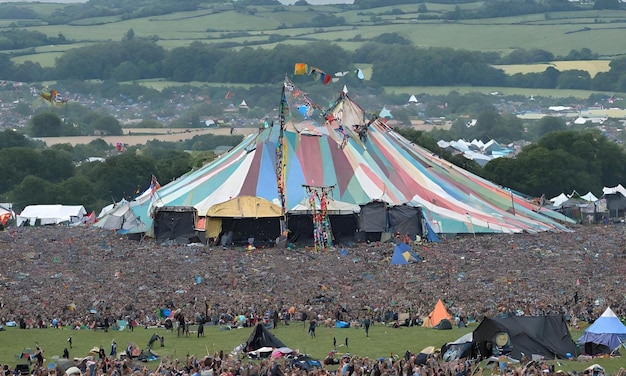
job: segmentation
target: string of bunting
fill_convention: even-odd
[[[306,63],[296,63],[294,67],[294,76],[299,75],[310,75],[319,80],[325,85],[332,81],[333,75],[329,74],[319,68],[312,66],[310,66]],[[355,72],[357,78],[364,80],[364,75],[361,69],[357,69]],[[347,75],[350,71],[344,71],[342,72],[338,72],[334,74],[335,77],[342,77]]]

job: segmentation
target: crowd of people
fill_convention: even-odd
[[[623,281],[626,269],[626,227],[622,224],[572,226],[572,232],[555,233],[462,235],[435,243],[412,244],[413,251],[423,260],[409,265],[389,265],[395,244],[374,242],[337,245],[322,252],[303,246],[246,250],[214,248],[200,244],[160,244],[152,240],[136,241],[110,231],[87,227],[38,227],[10,228],[0,233],[0,257],[6,261],[0,275],[3,292],[0,296],[0,319],[2,323],[12,322],[25,327],[58,326],[95,327],[125,319],[130,325],[146,326],[162,325],[166,319],[165,311],[176,312],[191,322],[210,322],[223,325],[251,324],[270,317],[287,320],[304,315],[320,325],[338,320],[359,323],[366,318],[376,321],[392,321],[404,316],[411,322],[427,316],[438,299],[442,299],[451,315],[464,320],[477,320],[505,312],[530,315],[563,313],[573,322],[596,319],[608,305],[620,317],[626,316],[626,285]],[[376,363],[380,375],[449,376],[466,376],[468,364],[446,365],[444,369],[411,365],[410,356],[403,362],[372,361],[371,367],[364,359],[350,359],[358,364],[350,374],[371,374]],[[220,376],[274,375],[278,371],[263,362],[242,366],[233,359],[223,359],[219,367]],[[186,374],[194,375],[206,368],[214,369],[214,357],[186,367]],[[129,368],[127,374],[154,371]],[[322,375],[328,370],[315,370],[313,375]],[[165,359],[162,367],[173,367]],[[169,374],[161,367],[159,374]],[[281,373],[289,370],[285,364]]]

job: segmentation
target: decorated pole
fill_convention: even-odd
[[[289,111],[285,92],[288,81],[286,77],[282,90],[281,101],[279,108],[279,125],[280,127],[278,139],[276,147],[276,171],[278,195],[281,205],[281,212],[282,216],[281,223],[281,235],[286,236],[287,227],[285,182],[286,176],[285,177],[286,165],[286,144],[284,140],[284,131],[286,120],[286,116]]]

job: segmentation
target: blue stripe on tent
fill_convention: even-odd
[[[271,202],[276,198],[278,198],[278,192],[275,159],[271,157],[276,154],[276,148],[267,142],[263,147],[261,158],[261,162],[256,189],[257,197],[261,197]],[[256,152],[259,152],[258,148]]]

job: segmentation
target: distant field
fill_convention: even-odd
[[[545,71],[545,69],[551,66],[560,71],[571,70],[583,70],[589,72],[592,78],[599,72],[608,72],[610,69],[609,65],[611,60],[594,60],[592,61],[556,61],[548,63],[528,64],[502,65],[495,65],[494,67],[501,69],[507,74],[511,75],[518,73],[536,73]]]
[[[167,130],[159,129],[158,132],[150,132],[155,134],[128,135],[128,129],[125,129],[125,134],[121,136],[86,136],[64,137],[44,137],[36,139],[42,141],[48,146],[59,144],[70,144],[73,146],[80,144],[87,144],[92,141],[100,138],[110,145],[114,145],[119,142],[132,146],[146,144],[147,141],[158,140],[166,142],[173,142],[190,139],[198,135],[214,134],[221,135],[230,135],[230,128],[209,128],[199,129],[195,128],[186,133],[184,129],[172,129],[172,134],[166,134]],[[236,135],[248,135],[258,131],[258,128],[238,128],[234,131]],[[147,129],[135,129],[136,132],[148,133]]]
[[[566,98],[570,97],[583,99],[587,98],[592,94],[603,93],[610,96],[615,93],[581,90],[536,89],[526,88],[496,87],[482,87],[460,86],[443,86],[439,87],[431,86],[427,87],[385,87],[386,92],[392,94],[402,94],[407,95],[407,100],[410,95],[428,94],[433,95],[446,95],[453,91],[463,94],[479,93],[483,94],[506,95],[523,95],[528,97],[533,96],[540,96],[560,98]]]
[[[440,47],[496,52],[504,55],[518,48],[547,50],[557,56],[586,47],[603,56],[602,60],[590,62],[551,62],[558,70],[581,69],[588,71],[591,76],[609,69],[608,64],[611,58],[626,54],[626,40],[623,36],[626,19],[626,11],[605,11],[555,12],[509,17],[451,22],[440,20],[419,20],[418,4],[406,4],[367,10],[345,10],[340,6],[284,6],[280,12],[273,6],[257,6],[254,12],[242,13],[231,10],[218,12],[208,9],[127,20],[115,16],[85,19],[70,25],[47,25],[24,27],[55,37],[62,33],[68,40],[75,40],[76,44],[41,46],[21,56],[24,51],[14,51],[12,61],[18,64],[30,60],[46,67],[52,67],[55,61],[64,51],[97,42],[121,40],[131,28],[137,37],[158,36],[158,44],[169,50],[199,41],[207,43],[230,42],[244,46],[261,47],[270,49],[280,44],[303,44],[318,40],[332,42],[349,51],[354,51],[382,33],[396,33],[412,41],[414,45],[425,48]],[[346,25],[326,27],[295,27],[316,17],[332,14],[345,19]],[[429,92],[476,91],[524,92],[524,89],[498,88],[438,88],[423,89]],[[509,73],[540,72],[550,65],[544,64],[497,66]],[[432,15],[455,9],[454,4],[422,3]],[[48,14],[59,8],[59,4],[51,5],[28,2],[28,6]],[[588,97],[589,91],[568,91],[562,94],[557,91],[547,95]],[[170,84],[166,81],[151,81],[142,84],[160,89]],[[481,7],[482,1],[458,5],[463,9]],[[285,40],[275,41],[270,35],[282,35]],[[9,27],[10,23],[2,19],[0,29]],[[371,69],[362,68],[367,78],[371,78]],[[530,94],[539,95],[545,90],[528,90]],[[404,88],[403,92],[414,91],[414,88]],[[373,17],[384,21],[375,24]]]
[[[179,12],[167,15],[128,20],[121,20],[117,17],[104,17],[81,20],[70,25],[32,26],[25,29],[39,31],[51,36],[56,36],[61,33],[70,40],[93,42],[111,40],[120,40],[129,29],[133,29],[136,36],[143,37],[157,35],[162,46],[169,48],[188,45],[195,41],[214,42],[225,33],[244,31],[250,33],[250,37],[238,37],[226,40],[239,43],[250,42],[263,42],[262,46],[272,48],[275,44],[267,42],[269,34],[281,34],[292,38],[279,42],[300,44],[310,40],[323,40],[341,43],[341,47],[351,50],[358,48],[370,39],[384,33],[398,33],[421,47],[444,47],[485,51],[494,51],[505,54],[517,48],[531,49],[536,48],[547,50],[556,55],[566,55],[571,51],[586,47],[602,56],[609,57],[621,55],[626,51],[623,24],[626,20],[626,11],[593,11],[544,13],[512,17],[451,22],[440,20],[418,20],[418,3],[372,9],[367,12],[355,10],[344,11],[341,7],[333,6],[298,7],[294,6],[284,7],[285,11],[278,11],[272,6],[257,6],[254,14],[244,14],[233,11],[214,12],[210,10]],[[302,29],[293,26],[330,13],[345,19],[346,25],[331,27],[321,27]],[[454,9],[454,5],[425,3],[429,13],[435,14]],[[481,2],[459,5],[462,9],[479,7]],[[386,22],[374,24],[371,17],[377,17]],[[401,9],[404,14],[392,14],[394,9]],[[358,36],[358,42],[347,42]],[[0,27],[9,27],[4,20]]]
[[[64,52],[43,52],[41,53],[20,56],[12,58],[13,63],[18,64],[22,64],[27,61],[35,61],[39,63],[43,67],[54,67],[55,65],[56,59],[60,57]]]

